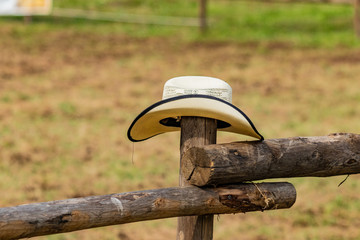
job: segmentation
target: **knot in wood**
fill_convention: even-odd
[[[357,163],[358,161],[358,160],[351,158],[353,159],[350,159],[346,161],[346,165],[353,165]]]

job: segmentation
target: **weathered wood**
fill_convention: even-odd
[[[201,146],[216,143],[217,125],[216,120],[212,119],[197,117],[182,117],[181,122],[181,129],[180,152],[180,161],[179,182],[180,186],[188,186],[187,180],[182,176],[182,157],[185,152],[190,148],[196,146]],[[178,222],[177,237],[178,240],[213,240],[213,215],[203,215],[205,216],[200,216],[182,217],[178,218]]]
[[[289,183],[261,183],[257,184],[243,184],[214,188],[200,188],[192,186],[142,191],[71,199],[56,201],[23,205],[14,207],[0,208],[0,239],[5,240],[22,238],[68,232],[85,229],[118,224],[157,219],[181,216],[234,213],[253,211],[289,208],[294,204],[296,197],[295,188]]]
[[[200,186],[233,183],[247,181],[275,178],[306,177],[325,177],[339,175],[360,173],[360,135],[354,134],[333,134],[328,136],[314,137],[300,137],[248,142],[240,142],[199,147],[195,147],[188,150],[183,157],[183,174],[191,184]]]

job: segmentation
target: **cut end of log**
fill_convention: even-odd
[[[197,147],[193,147],[187,151],[183,156],[182,166],[181,169],[183,176],[191,185],[200,186],[204,186],[209,180],[212,174],[213,169],[211,165],[211,162],[206,153],[203,149]],[[196,179],[196,181],[193,180]]]

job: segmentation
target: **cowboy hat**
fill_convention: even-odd
[[[164,84],[163,96],[162,100],[150,106],[141,112],[135,119],[130,126],[127,134],[130,141],[137,142],[142,141],[162,133],[180,130],[180,121],[182,116],[195,116],[216,119],[218,130],[241,134],[253,137],[263,141],[264,137],[257,131],[254,125],[248,117],[238,108],[231,103],[232,99],[232,89],[227,83],[220,79],[210,77],[196,76],[184,76],[170,79]]]

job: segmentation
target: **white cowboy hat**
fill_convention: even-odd
[[[163,96],[162,100],[148,107],[137,116],[128,129],[128,138],[134,142],[142,141],[162,133],[180,130],[180,120],[182,116],[194,116],[210,118],[218,120],[217,122],[219,130],[241,134],[253,137],[263,141],[264,137],[257,131],[254,125],[248,117],[238,108],[231,103],[232,99],[232,89],[227,83],[220,79],[210,77],[194,76],[184,76],[170,79],[164,84]]]

